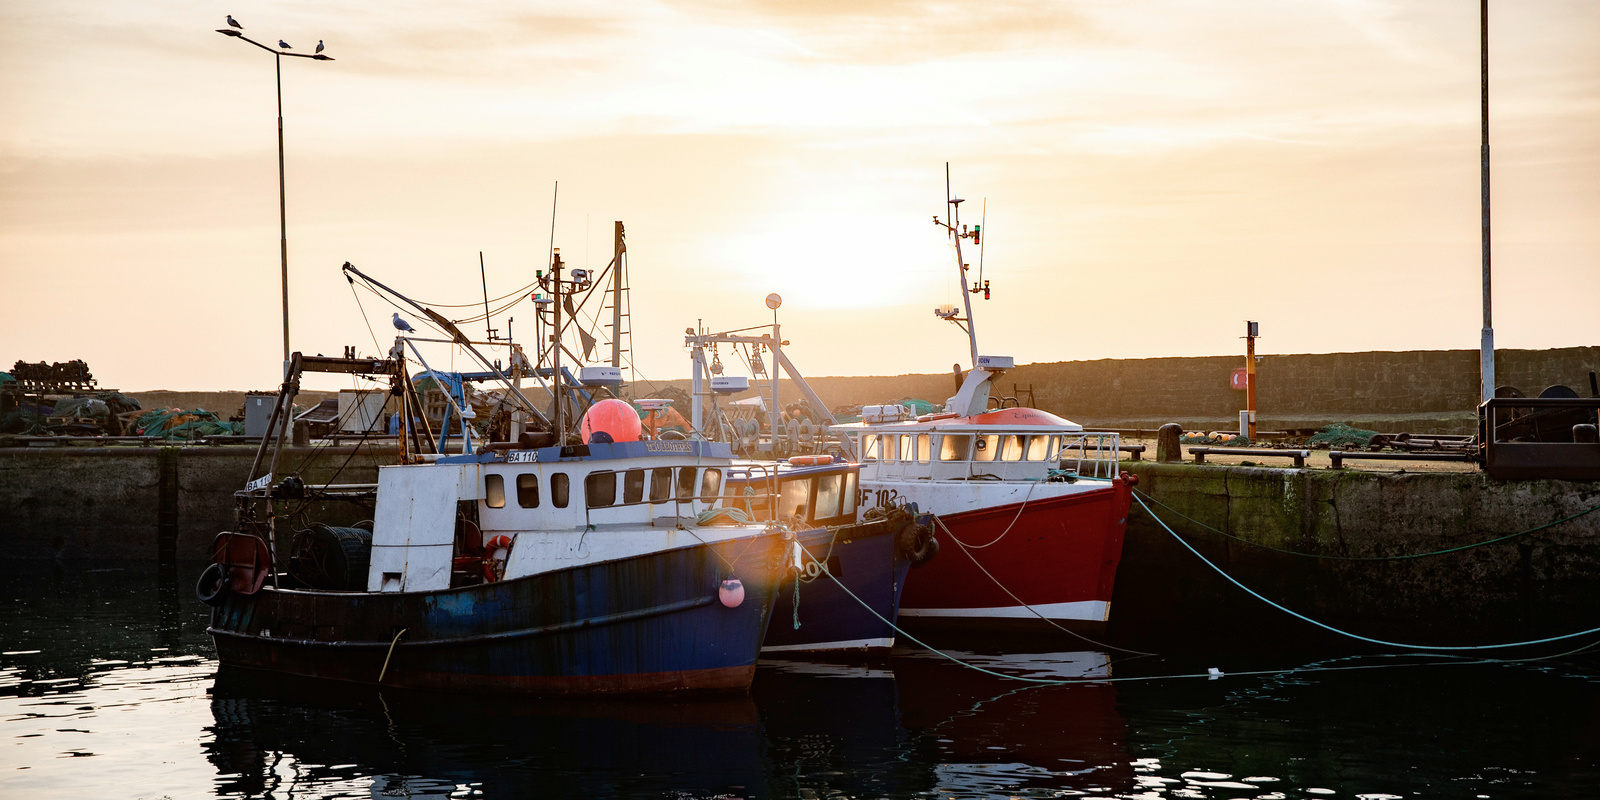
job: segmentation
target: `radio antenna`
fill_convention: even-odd
[[[485,323],[488,340],[492,341],[496,338],[494,329],[491,326],[489,302],[486,285],[486,269],[484,265],[484,258],[483,251],[480,251],[480,274],[483,290],[485,313]]]

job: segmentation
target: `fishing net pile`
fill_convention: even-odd
[[[1342,423],[1333,423],[1319,429],[1317,433],[1307,439],[1306,443],[1310,446],[1335,447],[1365,446],[1377,432],[1370,430],[1361,429]]]

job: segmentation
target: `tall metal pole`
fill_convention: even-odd
[[[278,109],[277,128],[279,160],[280,194],[280,241],[283,331],[283,357],[286,364],[290,358],[288,273],[286,227],[285,157],[284,150],[282,100],[281,83],[281,54],[275,53],[275,65]]]
[[[1493,397],[1495,388],[1494,349],[1492,318],[1491,271],[1490,165],[1489,115],[1488,0],[1480,0],[1481,100],[1481,124],[1482,128],[1481,159],[1482,255],[1482,285],[1483,325],[1481,335],[1481,401],[1487,401]]]
[[[615,221],[614,234],[613,292],[612,355],[611,366],[620,368],[621,339],[622,331],[622,293],[624,285],[624,230],[622,221]]]

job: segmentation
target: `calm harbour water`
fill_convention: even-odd
[[[0,798],[427,797],[867,798],[871,797],[1404,798],[1600,797],[1600,661],[1592,653],[1535,661],[1494,663],[1418,656],[1367,656],[1303,661],[1219,653],[1137,658],[1091,651],[1062,634],[1039,635],[1011,647],[1039,652],[1004,654],[972,647],[951,653],[999,674],[1100,681],[1036,687],[981,673],[911,647],[871,666],[764,661],[750,696],[642,701],[564,702],[449,697],[290,682],[219,671],[205,628],[208,610],[190,592],[198,564],[160,578],[154,567],[116,569],[9,564],[0,581]]]

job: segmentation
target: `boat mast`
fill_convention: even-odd
[[[981,225],[969,232],[964,229],[959,220],[959,205],[965,200],[951,196],[949,186],[949,166],[946,162],[947,210],[944,221],[934,216],[934,223],[946,229],[954,243],[959,271],[965,315],[965,320],[955,319],[940,313],[960,325],[964,321],[964,329],[968,334],[972,368],[976,368],[978,361],[978,351],[971,299],[971,295],[981,291],[988,300],[989,288],[987,281],[975,281],[969,286],[967,280],[969,265],[965,262],[961,247],[961,239],[971,238],[981,247],[980,235]]]

